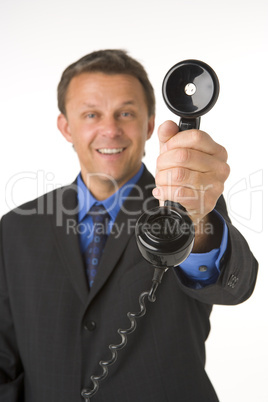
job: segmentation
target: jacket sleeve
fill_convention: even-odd
[[[14,325],[12,318],[12,313],[8,293],[5,274],[3,245],[4,237],[2,232],[3,228],[2,221],[0,224],[0,402],[23,402],[23,372],[18,350]]]
[[[202,302],[210,304],[235,305],[243,302],[250,297],[254,289],[256,281],[258,268],[258,264],[249,247],[246,241],[239,231],[233,226],[228,216],[225,202],[223,196],[221,196],[215,208],[225,220],[228,228],[228,243],[226,251],[221,260],[220,273],[217,282],[199,289],[194,289],[189,286],[189,282],[181,270],[176,270],[176,276],[179,281],[179,286],[190,296]]]

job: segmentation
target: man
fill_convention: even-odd
[[[81,171],[75,183],[52,192],[20,207],[3,217],[1,225],[0,311],[0,402],[74,402],[83,401],[81,390],[94,388],[89,377],[103,373],[98,362],[112,358],[108,345],[121,343],[117,328],[129,328],[128,311],[139,311],[138,298],[141,292],[150,288],[153,270],[138,251],[134,233],[136,220],[142,212],[158,205],[167,199],[182,203],[194,222],[196,233],[193,251],[185,262],[166,272],[157,293],[157,301],[148,305],[146,317],[140,319],[135,332],[129,336],[127,346],[118,352],[118,361],[109,368],[109,373],[97,392],[90,400],[110,402],[176,402],[217,402],[218,398],[205,372],[205,342],[210,330],[209,317],[213,304],[237,304],[246,300],[253,293],[257,272],[257,263],[244,239],[230,222],[222,195],[223,185],[229,174],[226,150],[205,133],[198,130],[179,132],[175,123],[167,121],[159,129],[160,153],[155,181],[141,161],[144,153],[144,146],[154,131],[154,93],[143,67],[121,50],[105,50],[91,53],[70,66],[64,72],[58,87],[58,105],[61,113],[58,118],[58,127],[63,135],[74,147],[79,159]],[[96,227],[92,210],[95,205],[106,210],[108,221],[100,226],[109,236],[103,249],[101,259],[93,231]],[[96,262],[94,271],[87,265]],[[90,255],[96,248],[98,252],[94,258]],[[97,239],[104,238],[99,232]]]

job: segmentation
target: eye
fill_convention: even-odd
[[[87,116],[89,119],[92,119],[96,117],[96,113],[88,113]]]
[[[123,111],[120,113],[120,117],[124,118],[124,119],[128,118],[126,119],[132,118],[134,117],[134,113],[130,111]]]

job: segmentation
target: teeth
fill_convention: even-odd
[[[102,148],[104,149],[98,149],[98,153],[99,152],[102,154],[113,154],[120,153],[122,152],[124,148],[115,148],[111,149],[107,148]]]

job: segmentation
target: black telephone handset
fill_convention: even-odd
[[[143,257],[155,267],[155,273],[154,280],[160,283],[164,272],[168,268],[176,266],[182,263],[189,255],[192,249],[194,241],[194,226],[184,207],[177,203],[169,201],[165,201],[164,207],[155,208],[148,212],[143,214],[139,219],[136,226],[136,236],[138,246]],[[219,82],[216,74],[211,67],[201,61],[193,60],[186,60],[175,65],[169,70],[164,79],[162,89],[163,96],[166,104],[170,110],[180,117],[179,130],[183,131],[191,129],[198,129],[200,125],[200,116],[206,113],[213,107],[217,100],[219,93]]]
[[[127,343],[127,336],[136,330],[136,319],[146,315],[145,297],[151,302],[155,301],[155,292],[166,270],[179,265],[188,257],[192,249],[194,241],[194,227],[193,223],[184,207],[177,203],[166,200],[164,206],[155,208],[140,216],[136,225],[136,238],[138,247],[142,255],[154,268],[151,290],[142,293],[139,298],[140,312],[127,314],[131,324],[128,329],[117,329],[121,339],[121,343],[108,345],[112,355],[110,360],[98,362],[103,372],[98,376],[92,375],[91,380],[93,384],[93,389],[83,389],[81,394],[85,402],[89,402],[99,389],[100,382],[108,376],[108,367],[115,363],[118,351],[125,347]],[[198,129],[200,125],[200,117],[209,111],[216,103],[219,93],[219,82],[216,74],[211,67],[203,62],[195,60],[185,60],[173,66],[166,75],[163,82],[162,91],[165,102],[169,109],[180,117],[179,130]]]

